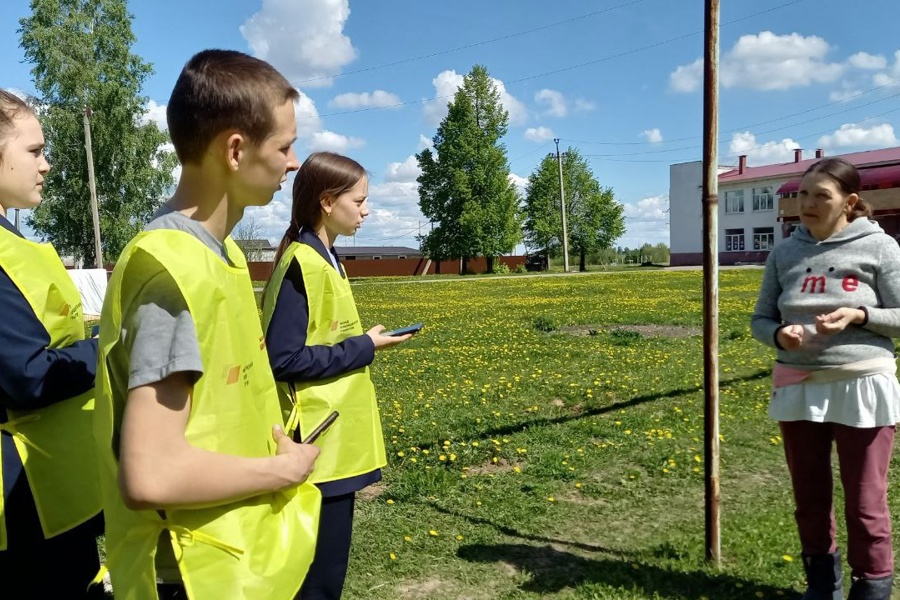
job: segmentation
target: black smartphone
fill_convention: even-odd
[[[424,327],[423,323],[419,322],[405,327],[393,330],[383,331],[381,335],[390,336],[400,336],[405,335],[409,333],[415,333],[419,331]]]
[[[301,443],[308,444],[312,444],[332,425],[339,415],[338,411],[334,411],[307,436]]]

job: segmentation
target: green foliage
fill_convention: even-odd
[[[492,273],[497,274],[508,274],[511,272],[509,266],[498,261],[494,263]]]
[[[163,148],[169,138],[152,123],[142,123],[146,99],[140,94],[143,83],[152,72],[152,66],[130,51],[135,40],[125,0],[31,0],[31,16],[20,20],[21,45],[32,68],[51,170],[46,179],[42,205],[35,209],[28,222],[42,238],[52,240],[58,251],[94,263],[94,253],[83,114],[86,105],[92,109],[91,131],[104,258],[114,260],[126,243],[143,227],[173,183],[174,154]]]
[[[423,173],[419,177],[419,204],[423,214],[434,222],[434,229],[421,238],[423,251],[434,260],[480,256],[492,258],[511,251],[521,238],[518,194],[510,180],[505,148],[499,141],[507,133],[508,113],[501,105],[499,94],[485,67],[476,65],[464,79],[434,137],[434,150],[426,149],[416,156]]]
[[[586,270],[587,255],[611,247],[615,240],[625,233],[623,206],[615,201],[612,188],[602,188],[587,163],[576,150],[569,148],[562,157],[569,251],[572,256],[579,256],[580,270]],[[559,205],[559,169],[556,156],[548,155],[529,178],[524,205],[525,219],[525,241],[527,246],[557,256],[562,251],[562,226]]]
[[[558,330],[558,327],[553,320],[543,316],[538,316],[540,317],[535,318],[531,327],[536,331],[547,333],[553,332]]]

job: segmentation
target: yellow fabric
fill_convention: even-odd
[[[387,464],[380,418],[369,369],[365,367],[326,380],[294,382],[295,396],[287,384],[279,383],[279,394],[290,433],[299,425],[301,432],[309,433],[333,411],[338,411],[341,415],[316,443],[321,449],[311,480],[316,483],[338,480],[370,472]],[[264,328],[268,330],[278,292],[291,262],[296,260],[302,269],[303,281],[309,300],[309,316],[306,344],[310,346],[325,345],[330,346],[363,332],[349,282],[311,246],[294,242],[288,247],[275,269],[266,290],[263,318]]]
[[[104,305],[100,345],[101,361],[95,429],[100,449],[101,473],[107,531],[108,564],[116,599],[156,599],[154,558],[160,533],[167,529],[189,599],[198,600],[289,600],[297,592],[313,558],[320,505],[320,492],[309,483],[287,490],[211,508],[137,511],[126,509],[117,486],[117,438],[125,398],[113,396],[106,359],[119,340],[124,313],[128,314],[147,279],[139,260],[128,266],[139,253],[145,253],[162,265],[180,289],[195,323],[204,372],[194,385],[186,437],[193,446],[216,452],[249,457],[272,456],[276,449],[270,430],[275,423],[283,424],[244,256],[229,237],[225,249],[235,267],[230,267],[191,234],[172,230],[156,230],[140,234],[126,247],[114,271]]]
[[[12,435],[25,469],[45,537],[50,538],[73,528],[99,513],[101,506],[91,421],[94,401],[91,391],[44,408],[28,411],[7,411],[9,421],[0,427]],[[21,238],[0,226],[0,266],[21,292],[50,336],[49,348],[65,347],[85,338],[80,294],[52,245],[35,243]],[[6,550],[7,540],[3,499],[0,495],[0,550]],[[0,472],[0,489],[2,489],[2,472]]]

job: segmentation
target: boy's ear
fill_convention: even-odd
[[[230,171],[237,171],[243,159],[245,150],[246,142],[243,135],[237,132],[232,132],[226,136],[225,143],[226,163]]]

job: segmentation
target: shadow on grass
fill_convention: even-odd
[[[672,398],[704,390],[702,384],[688,387],[678,388],[667,391],[637,396],[629,400],[604,406],[591,408],[574,414],[550,418],[540,418],[487,430],[478,434],[483,439],[490,439],[495,437],[513,434],[532,427],[541,427],[574,421],[624,409],[666,398]],[[771,377],[771,369],[764,369],[751,374],[720,381],[720,389],[724,388],[733,383],[763,379]],[[440,443],[440,438],[414,444],[415,447],[427,448]]]
[[[627,558],[631,554],[623,551],[585,543],[525,533],[511,527],[499,524],[487,519],[464,514],[459,512],[447,509],[433,502],[426,502],[426,504],[437,512],[453,517],[465,520],[474,524],[490,527],[505,535],[531,541],[542,542],[569,546],[592,552],[600,552]]]
[[[532,577],[520,587],[524,591],[541,594],[558,592],[567,587],[575,587],[587,583],[601,584],[618,590],[631,590],[672,600],[697,600],[702,596],[717,600],[791,599],[798,595],[794,589],[770,586],[728,575],[697,571],[674,571],[655,565],[623,559],[591,559],[545,546],[533,546],[525,544],[472,544],[459,547],[457,557],[470,562],[489,563],[494,562],[505,563]]]

